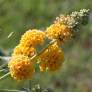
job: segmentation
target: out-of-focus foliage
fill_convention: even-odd
[[[89,2],[86,0],[68,0],[70,1],[66,0],[0,0],[0,45],[8,48],[10,47],[11,48],[15,46],[17,44],[20,37],[22,33],[30,28],[37,28],[44,29],[49,25],[50,25],[55,18],[57,16],[61,13],[67,13],[72,11],[81,9],[82,8],[91,8],[92,4],[92,3],[90,0]],[[12,32],[14,32],[10,38],[8,39],[7,40],[8,35]]]
[[[35,28],[44,29],[51,24],[56,17],[57,16],[62,13],[70,13],[70,12],[84,8],[87,8],[92,9],[92,1],[90,0],[0,0],[0,47],[4,49],[8,48],[6,49],[9,51],[4,50],[6,54],[10,52],[10,49],[14,48],[18,43],[21,35],[22,34],[27,30],[31,28]],[[39,83],[43,87],[51,88],[55,90],[55,92],[91,92],[92,90],[91,86],[92,84],[92,26],[91,28],[92,22],[92,12],[91,12],[88,25],[83,27],[75,40],[74,40],[63,47],[65,51],[65,61],[61,70],[56,72],[55,74],[45,73],[37,74],[37,76],[33,78],[32,83],[33,84]],[[9,78],[6,79],[1,81],[0,82],[0,88],[7,88],[11,89],[16,88],[22,88],[23,83],[20,83],[16,82],[13,80]],[[13,32],[13,34],[12,34],[9,39],[8,37],[11,32]],[[9,82],[9,86],[8,84]]]

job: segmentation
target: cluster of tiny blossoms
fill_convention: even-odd
[[[54,71],[60,68],[60,67],[63,63],[64,59],[64,54],[60,47],[55,43],[53,44],[49,47],[39,56],[41,60],[40,65],[40,70],[43,71],[49,70],[50,71]]]
[[[53,39],[57,39],[57,41],[61,44],[62,44],[72,38],[72,34],[73,35],[70,28],[67,27],[69,26],[62,24],[59,23],[55,23],[53,24],[49,27],[46,29],[46,36],[47,34],[48,38]],[[58,30],[58,31],[57,32],[57,30]]]
[[[8,65],[11,73],[11,75],[14,79],[19,80],[31,79],[32,76],[35,71],[34,67],[34,63],[30,61],[30,58],[26,56],[22,55],[17,55],[13,57],[12,58],[9,63]]]
[[[82,9],[81,12],[77,12],[74,17],[70,15],[64,16],[63,17],[61,16],[56,19],[55,22],[48,27],[47,27],[45,31],[43,31],[35,29],[29,30],[24,33],[21,38],[19,44],[15,47],[13,51],[12,56],[9,63],[8,62],[8,66],[11,76],[16,80],[26,80],[31,79],[33,75],[36,71],[35,68],[35,64],[38,64],[41,72],[50,71],[55,71],[59,69],[62,65],[64,61],[64,53],[62,49],[61,50],[62,44],[63,44],[68,41],[72,39],[75,34],[76,36],[74,29],[77,23],[77,26],[81,26],[79,24],[83,23],[84,14],[86,18],[88,13],[89,12],[85,9]],[[37,47],[38,45],[43,46],[45,46],[42,44],[46,44],[46,39],[50,39],[51,41],[39,52],[37,52]],[[80,14],[82,11],[82,13],[83,16],[80,16]]]

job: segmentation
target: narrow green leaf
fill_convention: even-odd
[[[10,73],[9,71],[8,73],[7,73],[0,77],[0,80],[2,80],[11,74]]]
[[[6,62],[4,65],[3,63],[0,67],[0,69],[1,69],[7,66],[8,64]]]

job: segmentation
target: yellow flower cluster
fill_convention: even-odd
[[[54,44],[49,47],[47,47],[49,48],[45,50],[40,56],[40,61],[41,59],[40,66],[40,70],[43,71],[49,70],[50,71],[54,71],[58,69],[59,69],[62,64],[64,60],[64,53],[63,52],[60,48],[59,46],[58,48],[58,45],[56,43]]]
[[[34,62],[32,63],[29,58],[30,58],[37,53],[36,52],[35,46],[38,45],[43,44],[44,42],[45,37],[45,33],[36,29],[31,30],[26,31],[26,33],[24,33],[24,34],[21,38],[20,43],[15,47],[13,51],[12,58],[9,63],[8,65],[11,75],[14,79],[19,80],[30,79],[34,72],[34,68],[33,64]]]
[[[46,33],[48,37],[48,38],[53,39],[57,39],[58,42],[62,44],[63,43],[70,39],[71,39],[72,35],[72,33],[69,27],[68,29],[68,26],[63,24],[61,24],[57,22],[57,23],[52,24],[51,26],[46,29]]]
[[[31,79],[35,71],[33,62],[30,61],[29,57],[22,55],[16,55],[18,56],[13,56],[8,64],[8,65],[10,72],[11,76],[16,80],[20,80],[18,81],[23,80]]]
[[[45,37],[45,33],[39,30],[35,29],[31,30],[26,31],[26,34],[25,32],[21,39],[20,42],[21,45],[26,46],[34,46],[32,47],[43,44],[44,42]]]
[[[8,65],[10,72],[11,75],[14,79],[19,80],[23,80],[30,79],[32,76],[35,70],[34,65],[35,62],[34,61],[30,61],[30,58],[36,54],[37,54],[35,47],[39,45],[43,44],[46,37],[47,36],[49,38],[54,39],[58,39],[56,40],[61,42],[61,43],[69,38],[70,34],[70,30],[67,26],[63,25],[61,25],[58,23],[54,24],[52,24],[45,32],[45,33],[41,31],[35,29],[26,31],[23,36],[22,36],[19,44],[15,47],[13,52],[12,57]],[[64,54],[63,52],[57,44],[58,43],[54,43],[48,47],[44,52],[40,54],[40,57],[38,54],[38,58],[40,58],[41,62],[39,63],[39,67],[41,71],[47,71],[45,70],[54,71],[58,70],[63,63],[64,59]],[[63,36],[65,37],[61,39],[62,36]]]
[[[12,57],[8,65],[10,72],[11,76],[15,79],[18,80],[23,80],[30,79],[32,76],[35,70],[34,65],[35,62],[34,61],[30,61],[30,58],[36,54],[37,54],[35,47],[38,45],[40,45],[44,43],[44,38],[45,40],[46,35],[44,32],[34,29],[32,30],[30,30],[25,33],[24,34],[21,38],[20,43],[15,47],[13,52]],[[60,67],[62,64],[64,60],[64,54],[63,52],[57,44],[58,43],[54,43],[48,47],[44,52],[40,54],[40,57],[38,54],[38,58],[40,58],[41,62],[39,63],[39,67],[41,71],[45,71],[47,70],[51,71],[55,71],[60,68]],[[48,38],[51,33],[52,34],[56,34],[52,36],[56,36],[54,37],[57,38],[57,33],[60,34],[60,31],[53,33],[54,31],[55,29],[55,31],[59,30],[59,28],[65,29],[64,28],[62,24],[62,26],[53,24],[52,27],[53,27],[53,31],[52,33],[51,29],[47,30],[50,32],[46,32],[46,33],[50,33],[48,36]],[[63,34],[63,29],[62,32]]]
[[[24,33],[24,34],[21,38],[19,45],[16,46],[14,50],[12,55],[19,55],[20,54],[25,55],[31,57],[36,53],[35,46],[37,46],[39,44],[43,44],[44,42],[45,37],[45,33],[36,29],[31,30],[26,31],[26,33]]]
[[[83,26],[85,19],[89,18],[88,17],[88,14],[89,10],[84,9],[77,12],[73,12],[73,13],[66,16],[65,15],[63,16],[58,17],[56,21],[51,25],[47,28],[45,32],[35,29],[29,30],[24,33],[24,35],[22,35],[20,42],[14,49],[11,60],[10,61],[8,64],[9,70],[12,77],[17,80],[24,80],[31,79],[35,71],[35,63],[37,63],[39,65],[40,71],[45,71],[49,70],[50,71],[54,71],[58,70],[63,63],[64,61],[64,54],[60,46],[72,38],[76,33],[75,34],[77,28],[81,26],[79,25],[82,24]],[[45,47],[41,50],[42,51],[37,53],[36,48],[39,44],[40,46],[43,44],[45,45],[43,45],[44,47],[47,43],[47,45],[47,47]],[[46,42],[48,41],[46,40],[47,38],[51,40],[50,42]],[[33,62],[35,61],[40,61],[38,62]]]

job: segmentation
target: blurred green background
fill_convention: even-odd
[[[69,13],[73,11],[79,10],[83,8],[92,9],[92,1],[90,0],[0,0],[0,50],[4,52],[5,54],[10,55],[7,53],[10,53],[13,48],[17,45],[22,34],[27,30],[31,28],[43,29],[43,30],[52,23],[53,23],[53,20],[55,20],[56,16],[59,16],[59,14],[66,13],[64,14]],[[35,74],[38,75],[33,77],[32,84],[34,84],[39,83],[42,87],[55,89],[53,90],[56,92],[92,92],[92,25],[92,11],[90,14],[89,20],[89,24],[85,26],[80,30],[81,32],[81,34],[74,40],[64,47],[65,57],[65,61],[63,65],[60,70],[55,73],[51,73]],[[25,85],[23,83],[19,83],[9,78],[6,79],[1,81],[0,84],[0,89],[3,88],[13,89],[17,88],[18,89]],[[9,39],[8,37],[12,31],[13,33]]]

